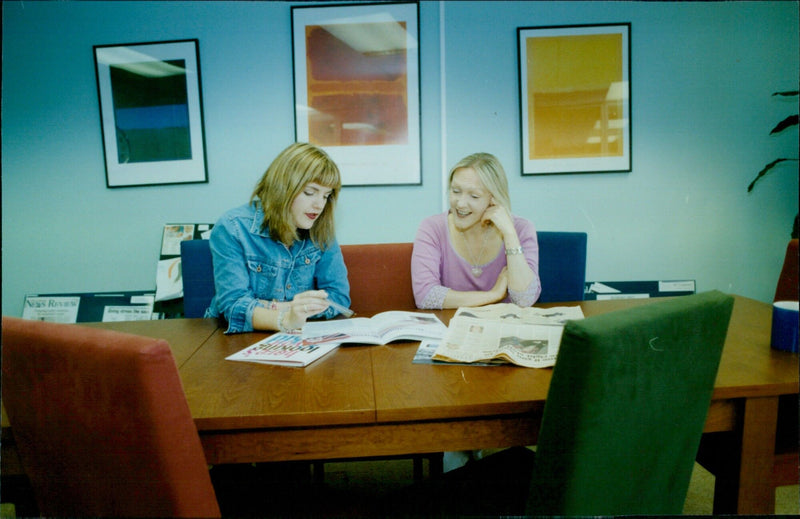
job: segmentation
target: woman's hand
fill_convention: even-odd
[[[316,290],[314,291],[308,291],[297,294],[291,302],[287,303],[288,309],[284,315],[282,325],[288,329],[294,329],[301,328],[308,318],[318,314],[326,310],[329,305],[326,292],[322,290]]]
[[[490,291],[494,296],[496,301],[501,301],[506,298],[508,287],[508,271],[507,267],[503,267],[498,277],[494,286]]]
[[[505,243],[512,235],[516,238],[516,232],[511,215],[504,207],[492,204],[484,212],[482,219],[482,223],[485,225],[493,224],[502,235]]]

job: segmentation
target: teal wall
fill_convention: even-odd
[[[420,219],[443,209],[442,177],[449,166],[468,153],[485,150],[500,156],[509,175],[514,212],[533,221],[540,230],[586,231],[589,235],[588,280],[697,279],[698,290],[716,289],[771,301],[798,202],[798,174],[794,166],[775,171],[748,195],[745,187],[768,160],[797,153],[797,130],[776,137],[767,134],[779,119],[798,108],[797,101],[771,98],[771,92],[798,88],[798,2],[426,2],[420,3],[421,87],[423,184],[419,186],[344,188],[336,215],[340,243],[412,241]],[[3,2],[2,95],[2,314],[20,315],[25,293],[153,289],[162,225],[167,222],[215,221],[223,211],[248,200],[252,187],[273,157],[293,139],[290,2],[13,2]],[[631,22],[633,169],[632,173],[520,176],[516,27]],[[106,189],[92,45],[187,39],[199,39],[209,178],[208,184]]]

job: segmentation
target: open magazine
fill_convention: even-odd
[[[305,340],[298,334],[276,333],[226,358],[226,360],[239,361],[296,367],[304,367],[330,352],[339,346],[339,342],[332,341],[330,337],[322,337],[317,340]]]
[[[580,319],[584,317],[580,307],[524,308],[508,303],[502,303],[474,308],[459,308],[451,320],[446,334],[433,355],[433,360],[465,363],[484,363],[499,360],[527,367],[549,367],[555,364],[563,328],[567,320]]]
[[[396,340],[407,340],[414,341],[428,339],[441,339],[448,329],[434,314],[403,311],[388,311],[377,314],[370,318],[337,319],[326,321],[317,321],[307,322],[302,328],[302,338],[313,340],[326,336],[339,343],[387,344]]]

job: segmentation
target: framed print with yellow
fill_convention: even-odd
[[[343,185],[396,185],[421,183],[418,3],[388,3],[373,4],[292,6],[292,13],[295,113],[295,136],[297,141],[309,142],[323,148],[340,167]]]
[[[518,28],[518,40],[522,168],[522,175],[609,172],[631,172],[630,23],[610,24]]]

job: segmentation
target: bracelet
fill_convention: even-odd
[[[280,310],[277,317],[277,327],[279,331],[286,333],[292,333],[298,331],[298,329],[285,327],[283,322],[285,316],[289,310],[288,308],[283,308],[285,309]]]
[[[504,253],[508,256],[509,255],[515,255],[522,254],[524,249],[520,246],[513,248],[506,248]]]

